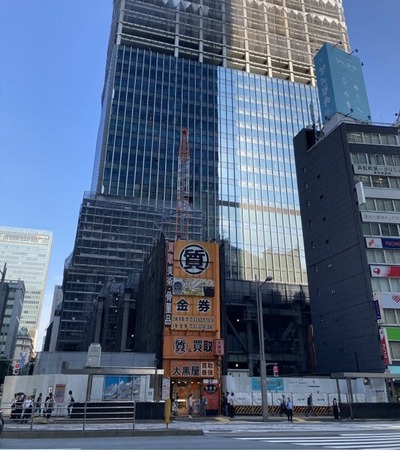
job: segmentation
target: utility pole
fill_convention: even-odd
[[[268,397],[267,393],[266,370],[265,350],[264,339],[264,325],[263,320],[262,299],[262,295],[261,290],[264,284],[273,280],[272,276],[267,276],[264,282],[260,284],[258,279],[257,282],[256,296],[257,312],[258,331],[259,337],[259,352],[261,388],[262,406],[262,413],[263,421],[268,421],[269,417],[268,408]]]

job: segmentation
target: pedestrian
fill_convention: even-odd
[[[54,398],[52,392],[50,392],[46,398],[45,403],[45,416],[48,422],[49,422],[54,408]]]
[[[71,417],[74,404],[75,401],[73,395],[72,390],[70,390],[69,392],[68,401],[67,399],[68,404],[67,405],[68,417]]]
[[[230,415],[230,401],[231,397],[229,391],[226,391],[226,399],[225,414],[228,418]]]
[[[39,416],[41,416],[42,408],[41,409],[42,399],[42,393],[39,393],[38,397],[37,397],[35,405],[35,409],[34,413],[36,413],[38,410]]]
[[[205,396],[203,394],[200,399],[199,410],[199,415],[203,417],[206,417],[206,410],[207,400]]]
[[[190,394],[188,399],[189,413],[189,418],[192,418],[193,412],[193,396],[194,395]]]
[[[310,393],[307,399],[307,402],[306,415],[308,418],[309,414],[314,414],[312,415],[316,416],[315,410],[314,410],[312,394]]]
[[[22,418],[23,410],[23,406],[25,399],[25,394],[22,393],[18,395],[17,396],[15,403],[15,408],[13,412],[13,416],[12,418],[17,421],[21,419]]]
[[[235,416],[235,405],[234,392],[231,392],[230,397],[230,404],[229,402],[230,408],[229,406],[230,410],[229,417],[234,418]]]
[[[178,404],[175,399],[172,399],[171,407],[171,411],[174,416],[177,416],[178,412]]]
[[[23,413],[21,417],[21,423],[27,423],[28,421],[32,416],[32,414],[34,406],[33,396],[29,396],[24,400],[23,405]]]
[[[293,422],[293,404],[289,396],[287,399],[286,407],[287,411],[287,417],[289,422]]]
[[[334,398],[332,404],[333,413],[335,421],[336,420],[338,420],[340,415],[340,409],[336,398]]]
[[[226,393],[222,393],[221,402],[221,414],[224,416],[226,416],[226,406],[227,400],[225,394]]]
[[[280,405],[279,412],[280,417],[282,417],[283,414],[286,414],[286,398],[283,394]]]

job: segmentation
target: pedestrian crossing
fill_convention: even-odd
[[[390,432],[385,433],[348,433],[324,436],[320,435],[286,436],[276,437],[278,436],[262,437],[241,437],[235,439],[246,441],[264,442],[270,445],[281,443],[299,446],[304,446],[310,449],[318,449],[322,448],[338,450],[377,449],[383,449],[400,450],[400,433]]]

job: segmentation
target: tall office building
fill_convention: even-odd
[[[0,263],[7,263],[7,269],[6,278],[10,280],[23,281],[25,285],[25,294],[19,327],[26,327],[31,338],[36,342],[42,304],[44,297],[48,268],[52,243],[52,232],[43,230],[4,227],[0,227]]]
[[[18,332],[19,330],[25,292],[25,287],[23,281],[8,281],[6,282],[0,283],[0,356],[5,357],[10,359],[14,358]]]
[[[296,158],[298,162],[299,190],[303,216],[304,236],[308,270],[310,296],[318,373],[347,372],[382,372],[386,368],[395,374],[400,368],[400,312],[397,305],[400,295],[400,251],[400,201],[399,197],[400,169],[400,144],[398,127],[361,123],[345,119],[330,132],[316,143],[313,129],[303,129],[296,138]]]
[[[398,312],[400,263],[400,228],[399,201],[400,145],[398,125],[373,124],[363,77],[361,61],[355,56],[326,43],[315,57],[324,126],[321,132],[313,127],[303,129],[295,138],[294,143],[307,264],[309,287],[318,371],[322,373],[343,372],[380,372],[386,369],[395,374],[400,368],[400,316]]]
[[[160,228],[164,230],[165,211],[174,211],[177,197],[177,176],[179,143],[182,128],[188,129],[190,154],[190,202],[194,220],[190,226],[190,238],[223,243],[223,327],[228,346],[226,366],[248,367],[257,354],[257,338],[249,338],[253,333],[256,282],[273,275],[274,302],[286,306],[293,301],[306,301],[306,276],[292,137],[319,112],[313,63],[314,53],[327,41],[348,50],[349,45],[341,0],[202,0],[195,2],[152,0],[115,0],[107,58],[101,117],[90,196],[84,199],[75,249],[66,271],[58,348],[78,349],[86,313],[95,300],[94,284],[104,284],[106,275],[123,279],[136,261],[139,266],[144,252],[153,241]],[[130,255],[124,270],[116,272],[104,258],[111,249],[123,258],[128,246]],[[80,263],[94,255],[103,257],[102,277],[93,270],[90,276]],[[93,225],[83,226],[91,218],[83,210],[96,204],[98,213]],[[285,329],[291,330],[289,314],[272,340],[279,342]],[[295,358],[300,352],[292,347],[280,354]],[[139,212],[136,222],[124,219],[128,211]],[[84,254],[77,251],[83,240],[88,245]],[[108,210],[115,213],[108,215],[107,223],[99,218]],[[288,336],[298,341],[298,331]],[[242,327],[237,318],[245,321]],[[96,241],[103,234],[102,243]]]

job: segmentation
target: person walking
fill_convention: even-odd
[[[192,418],[193,412],[193,396],[194,395],[190,394],[188,399],[189,411],[189,418]]]
[[[67,402],[68,402],[67,407],[68,415],[66,416],[71,417],[72,413],[72,411],[74,404],[75,401],[73,395],[72,390],[70,390]]]
[[[285,415],[286,413],[286,398],[283,394],[280,405],[279,412],[280,417],[282,417],[284,413]]]
[[[225,393],[222,393],[221,402],[221,412],[222,416],[226,416],[226,411],[227,399]]]
[[[293,404],[289,396],[287,399],[286,407],[287,411],[287,417],[289,422],[293,422]]]
[[[336,420],[338,420],[340,415],[340,409],[336,398],[334,398],[332,402],[332,406],[334,418]]]
[[[35,408],[34,415],[38,410],[39,416],[41,416],[42,408],[41,409],[42,401],[42,393],[39,393],[38,397],[37,397],[35,405]]]
[[[310,414],[313,414],[315,417],[316,415],[313,404],[313,398],[311,393],[310,393],[307,399],[307,405],[306,414],[307,418]]]

